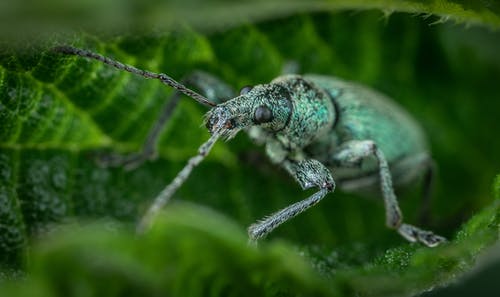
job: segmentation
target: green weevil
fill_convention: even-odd
[[[202,161],[219,138],[230,139],[244,129],[255,142],[265,146],[266,154],[272,162],[283,168],[305,189],[316,187],[318,191],[304,200],[292,204],[251,225],[247,230],[251,242],[264,237],[280,225],[320,202],[326,195],[335,190],[337,183],[343,190],[360,191],[381,191],[385,207],[387,225],[411,242],[418,242],[433,247],[445,241],[444,237],[403,222],[403,218],[393,187],[393,183],[407,183],[426,173],[431,176],[432,162],[421,127],[407,112],[386,96],[365,86],[330,76],[286,74],[278,77],[269,83],[243,88],[237,96],[229,86],[213,76],[203,72],[196,72],[179,82],[164,74],[142,70],[89,51],[67,46],[55,47],[56,52],[94,59],[120,69],[152,79],[157,79],[176,90],[157,122],[152,128],[141,152],[125,156],[114,155],[104,160],[107,165],[123,165],[131,168],[154,156],[158,136],[176,105],[182,93],[211,108],[206,114],[205,123],[212,137],[201,145],[196,156],[192,157],[174,179],[157,197],[138,225],[138,230],[142,231],[149,226],[156,215],[188,177],[193,168]],[[200,93],[187,88],[185,84],[193,85]]]

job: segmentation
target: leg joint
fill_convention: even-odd
[[[336,185],[334,181],[332,179],[331,181],[327,181],[323,183],[320,187],[321,189],[325,189],[326,190],[329,192],[333,192],[335,189]]]

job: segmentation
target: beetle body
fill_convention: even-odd
[[[303,200],[293,203],[250,226],[248,230],[250,240],[254,241],[267,235],[280,225],[320,202],[329,193],[334,191],[337,183],[346,190],[356,190],[373,189],[376,185],[383,198],[386,215],[386,225],[395,230],[406,239],[413,242],[417,241],[432,247],[446,240],[442,237],[404,222],[393,187],[393,181],[399,183],[411,181],[430,165],[430,159],[422,130],[409,114],[385,96],[367,87],[332,77],[313,75],[283,75],[269,83],[242,89],[239,95],[233,98],[232,89],[214,77],[203,72],[194,73],[183,81],[200,89],[205,96],[198,94],[165,74],[144,71],[89,51],[66,46],[53,49],[60,53],[80,56],[97,60],[119,69],[159,81],[176,89],[174,94],[148,136],[142,152],[123,157],[119,156],[108,160],[108,164],[123,165],[139,164],[154,155],[155,147],[161,130],[178,102],[180,93],[185,94],[202,104],[211,107],[205,116],[206,126],[211,134],[210,139],[201,145],[196,156],[192,157],[174,179],[157,197],[138,225],[138,230],[142,231],[149,226],[154,217],[185,181],[193,170],[209,152],[219,137],[230,139],[244,129],[255,142],[265,145],[267,154],[272,162],[284,168],[304,189],[316,187],[317,192]]]
[[[254,104],[245,103],[245,99],[238,98],[234,101],[228,101],[225,105],[247,109],[237,111],[231,107],[233,114],[241,113],[245,115],[251,115],[255,108],[271,101],[279,102],[283,101],[287,111],[278,111],[282,118],[279,123],[250,126],[247,130],[250,136],[256,143],[265,145],[267,155],[273,163],[279,164],[285,159],[301,160],[308,159],[315,159],[326,165],[332,171],[332,175],[339,186],[345,190],[359,192],[372,192],[378,180],[377,164],[373,158],[367,158],[358,166],[343,167],[340,161],[335,159],[335,153],[344,143],[353,140],[373,140],[384,153],[393,175],[393,181],[397,184],[405,184],[412,181],[421,174],[430,158],[424,134],[420,126],[406,111],[384,95],[368,87],[329,76],[313,75],[285,75],[277,78],[267,85],[256,86],[246,94]],[[255,103],[255,98],[265,98]],[[271,111],[277,108],[270,106]],[[244,126],[253,124],[247,122]]]
[[[396,184],[405,184],[412,181],[421,174],[430,159],[427,143],[423,132],[419,124],[401,107],[384,95],[368,87],[336,78],[316,75],[309,75],[304,77],[326,92],[334,103],[337,116],[336,122],[329,133],[319,138],[304,149],[310,157],[318,160],[331,168],[333,177],[344,190],[361,191],[372,190],[377,181],[377,168],[373,158],[369,158],[357,168],[343,168],[339,162],[332,157],[337,149],[344,143],[353,140],[373,140],[384,153],[385,157],[391,168],[393,180]]]
[[[413,180],[429,167],[430,160],[424,135],[418,123],[405,111],[387,97],[367,87],[332,77],[313,75],[285,75],[277,78],[268,84],[259,85],[241,92],[239,96],[218,105],[207,113],[207,127],[211,133],[218,133],[230,138],[243,129],[247,130],[251,138],[266,147],[266,152],[272,162],[281,166],[293,176],[303,189],[318,187],[318,192],[306,199],[295,203],[277,212],[249,227],[250,238],[255,240],[266,235],[279,225],[316,204],[329,192],[333,192],[337,182],[344,190],[359,191],[372,191],[378,185],[384,201],[387,226],[396,230],[409,241],[418,241],[429,246],[434,246],[444,241],[443,237],[405,223],[394,192],[393,183],[405,183]]]

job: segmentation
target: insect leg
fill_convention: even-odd
[[[181,171],[176,176],[172,182],[164,188],[156,198],[140,221],[137,226],[137,232],[141,233],[148,229],[158,212],[166,205],[177,190],[187,179],[194,168],[199,165],[208,154],[213,146],[220,136],[219,130],[216,130],[208,140],[199,147],[197,155],[189,159],[187,163]]]
[[[433,247],[445,241],[446,239],[429,231],[427,231],[408,224],[403,223],[403,219],[392,184],[392,179],[388,164],[383,153],[372,140],[367,140],[361,141],[355,140],[343,144],[334,155],[334,160],[338,166],[345,167],[361,166],[363,159],[371,156],[375,157],[378,163],[379,170],[380,184],[383,196],[386,213],[386,224],[389,228],[396,229],[400,235],[412,242],[418,241],[428,246]]]
[[[126,155],[116,154],[108,154],[100,156],[98,161],[101,165],[115,167],[123,166],[128,170],[132,170],[139,166],[147,160],[155,158],[157,154],[157,146],[159,138],[174,110],[177,106],[182,93],[176,90],[168,101],[159,117],[151,128],[141,150],[137,152]],[[234,95],[233,89],[217,78],[207,73],[199,71],[195,71],[185,79],[180,82],[196,89],[208,99],[212,102],[216,103],[220,103],[233,97]]]
[[[428,224],[430,220],[430,212],[432,200],[432,189],[434,184],[436,168],[434,161],[430,159],[427,166],[423,179],[422,198],[422,204],[419,215],[419,220],[421,224]]]
[[[252,242],[264,237],[280,225],[308,209],[323,199],[328,192],[334,191],[335,187],[335,183],[328,169],[317,160],[311,159],[297,162],[287,160],[283,162],[284,167],[299,183],[304,190],[316,186],[320,189],[308,198],[290,205],[283,209],[276,212],[256,223],[251,225],[248,229],[249,238]]]
[[[413,183],[418,180],[422,182],[421,201],[421,205],[418,211],[418,222],[422,225],[428,225],[430,221],[430,214],[433,183],[437,167],[434,161],[428,153],[425,152],[404,158],[391,165],[392,180],[395,185],[405,185],[411,183]]]
[[[146,140],[140,151],[124,155],[112,153],[110,154],[103,154],[98,157],[98,162],[101,166],[110,167],[118,167],[122,166],[129,170],[135,169],[147,160],[156,158],[157,152],[157,144],[162,131],[179,101],[181,93],[176,91],[171,97],[161,114],[148,133]]]

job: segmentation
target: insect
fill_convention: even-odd
[[[165,189],[157,197],[138,225],[139,232],[146,229],[160,209],[168,202],[175,192],[185,181],[193,169],[206,157],[217,140],[221,138],[230,139],[244,129],[256,143],[264,145],[270,161],[285,169],[298,182],[302,189],[317,188],[316,192],[305,199],[287,206],[250,226],[247,231],[251,242],[266,236],[280,225],[320,202],[328,194],[334,191],[337,185],[346,190],[375,190],[381,192],[385,208],[387,227],[394,229],[409,242],[419,242],[432,248],[445,241],[444,237],[403,222],[403,217],[392,184],[410,182],[420,175],[432,172],[432,160],[428,152],[424,135],[419,125],[408,113],[385,96],[367,87],[333,77],[316,75],[282,75],[267,84],[245,87],[235,96],[231,88],[216,78],[204,72],[197,72],[189,76],[180,83],[165,74],[145,71],[89,51],[67,46],[54,47],[55,52],[94,59],[119,69],[161,82],[176,89],[176,91],[150,133],[141,152],[125,156],[116,155],[106,160],[108,164],[132,167],[151,157],[154,152],[159,134],[179,100],[182,93],[211,108],[206,115],[206,126],[211,136]],[[186,87],[183,83],[192,85],[200,91],[204,96]]]

